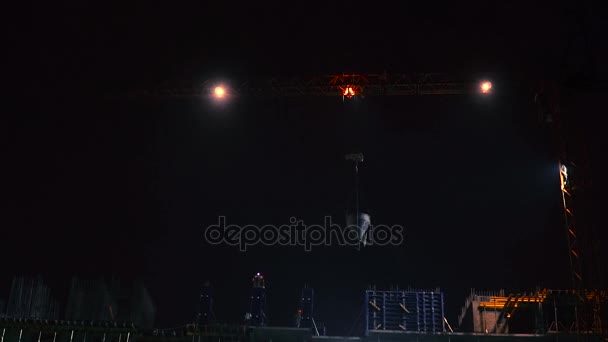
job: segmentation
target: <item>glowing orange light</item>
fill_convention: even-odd
[[[301,315],[302,311],[301,309],[300,309],[298,309],[298,313],[300,313]]]
[[[218,86],[214,88],[214,93],[217,98],[223,98],[225,95],[225,89],[223,87],[219,86]]]
[[[491,82],[486,82],[488,81],[481,83],[481,90],[483,94],[489,93],[492,87],[492,86]]]
[[[345,96],[349,98],[355,95],[355,92],[353,88],[354,87],[348,86],[347,87],[343,89],[343,96]]]

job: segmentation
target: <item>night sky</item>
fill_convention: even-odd
[[[566,55],[570,23],[564,6],[549,1],[532,5],[480,2],[444,7],[435,4],[397,7],[336,1],[318,7],[308,2],[238,5],[233,3],[108,5],[73,1],[32,5],[9,23],[17,63],[9,74],[17,76],[15,103],[10,117],[4,183],[5,212],[0,252],[3,259],[0,298],[6,298],[13,274],[43,274],[60,298],[73,274],[89,277],[108,276],[145,280],[158,307],[157,325],[176,325],[193,320],[199,288],[206,279],[216,287],[215,312],[221,321],[239,322],[245,314],[251,275],[261,271],[267,278],[270,323],[289,326],[304,282],[316,289],[316,320],[327,324],[329,333],[347,333],[362,306],[362,294],[367,285],[436,288],[446,291],[448,318],[452,324],[470,288],[530,290],[536,286],[568,288],[569,272],[556,161],[549,127],[540,123],[533,101],[533,79],[560,79],[585,63],[584,48]],[[308,77],[343,72],[379,73],[384,72],[439,72],[484,75],[496,85],[493,96],[433,96],[362,99],[344,102],[340,98],[240,99],[222,109],[205,100],[119,99],[108,101],[103,95],[156,87],[164,81],[201,81],[214,77],[241,79],[280,76]],[[361,206],[370,212],[374,223],[405,226],[405,244],[394,247],[372,247],[359,251],[344,247],[318,247],[307,253],[300,247],[254,247],[244,253],[231,246],[209,246],[203,242],[203,229],[224,215],[231,224],[286,224],[292,216],[317,225],[328,215],[341,224],[353,194],[352,166],[344,161],[344,153],[363,152],[366,158],[361,167]],[[603,161],[605,117],[599,110],[604,93],[593,90],[571,90],[565,94],[572,145],[586,152],[593,180],[592,222],[599,234],[605,235]],[[598,15],[589,15],[590,54],[596,62],[606,56],[606,43],[599,38]]]

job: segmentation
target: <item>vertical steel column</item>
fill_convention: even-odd
[[[559,331],[558,317],[557,310],[556,300],[554,297],[554,312],[555,328],[555,332],[558,333]]]
[[[493,307],[495,315],[494,320],[494,326],[493,333],[498,333],[498,316],[496,304],[496,297],[493,297]],[[505,302],[505,306],[509,305],[508,304],[508,300],[506,304]]]
[[[430,295],[430,307],[431,313],[432,331],[435,332],[436,330],[436,323],[434,317],[435,319],[435,299],[434,292],[431,292]]]
[[[562,195],[562,200],[564,211],[564,222],[566,230],[567,240],[571,270],[572,284],[581,302],[585,300],[581,293],[583,286],[583,279],[581,262],[580,257],[580,253],[578,249],[577,234],[577,230],[575,222],[573,203],[573,196],[574,188],[571,180],[568,179],[568,171],[566,165],[559,161],[559,170]],[[580,330],[579,306],[577,302],[574,307],[575,313],[575,327],[577,334],[577,341]]]
[[[365,330],[364,332],[365,336],[368,336],[369,334],[369,290],[366,290],[365,295],[365,305]]]
[[[560,161],[559,165],[561,189],[562,191],[562,200],[564,211],[564,217],[568,242],[569,256],[572,269],[572,282],[575,290],[581,290],[582,275],[580,255],[577,245],[577,238],[573,204],[573,191],[572,180],[568,178],[568,168]]]
[[[544,320],[543,315],[543,311],[542,302],[539,301],[538,306],[538,308],[536,318],[536,326],[537,334],[543,334],[545,333],[543,324]]]
[[[417,331],[420,332],[420,302],[419,298],[420,294],[419,292],[416,292],[416,301],[417,325]]]
[[[427,326],[427,303],[426,292],[422,292],[423,300],[423,327],[424,331],[427,331],[428,327]]]
[[[406,312],[402,313],[402,322],[404,330],[406,330],[408,329],[406,317]],[[401,302],[404,308],[405,306],[406,308],[406,298],[405,293],[403,290],[401,293]]]
[[[373,313],[373,325],[372,330],[376,330],[377,324],[378,315],[377,310],[374,310]],[[375,306],[377,303],[377,295],[376,291],[374,291],[372,292],[373,298],[372,302],[373,302]]]
[[[386,330],[386,291],[382,291],[382,297],[383,301],[382,306],[382,329],[385,330]]]
[[[442,332],[446,332],[445,325],[446,321],[444,309],[444,299],[442,291],[440,294],[441,298],[441,309],[442,323],[443,321],[442,328]]]

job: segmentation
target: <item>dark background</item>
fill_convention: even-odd
[[[216,313],[220,320],[238,322],[246,311],[250,277],[257,271],[266,275],[271,324],[287,325],[296,309],[300,288],[305,282],[316,288],[316,320],[328,324],[328,332],[347,334],[362,306],[362,293],[368,284],[442,288],[446,293],[448,319],[453,322],[469,288],[527,290],[535,287],[568,288],[570,281],[556,160],[549,127],[541,122],[533,102],[535,80],[569,81],[561,97],[569,144],[590,166],[591,184],[586,203],[587,225],[605,237],[603,174],[606,118],[602,113],[604,91],[584,81],[601,78],[607,47],[595,3],[583,3],[578,7],[549,1],[530,4],[481,2],[400,6],[339,1],[318,5],[307,2],[248,4],[214,2],[174,5],[67,2],[29,4],[7,18],[10,49],[8,115],[4,194],[6,214],[3,218],[1,296],[6,298],[13,274],[43,274],[62,298],[71,275],[106,276],[145,280],[158,306],[157,325],[170,326],[193,320],[201,282],[210,280],[216,289]],[[101,95],[137,88],[153,88],[167,80],[202,81],[209,78],[238,79],[278,76],[311,76],[345,72],[440,72],[482,75],[494,82],[493,96],[441,96],[398,98],[368,98],[344,103],[341,98],[293,99],[242,99],[220,109],[202,98],[182,101],[140,100],[107,100]],[[361,168],[362,201],[375,223],[404,225],[406,241],[402,246],[356,250],[335,247],[317,248],[308,253],[293,247],[259,247],[242,254],[233,247],[204,245],[202,230],[223,214],[232,224],[285,224],[293,215],[309,223],[321,223],[326,214],[341,222],[352,191],[352,171],[342,155],[361,151],[367,157]],[[586,27],[580,31],[574,14],[581,9]]]

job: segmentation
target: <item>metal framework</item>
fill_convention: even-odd
[[[304,287],[301,292],[300,308],[299,310],[300,318],[298,327],[305,328],[313,328],[314,324],[314,290],[308,287]]]
[[[250,317],[249,321],[251,326],[263,326],[267,325],[266,306],[266,293],[265,286],[264,277],[258,273],[257,273],[252,280],[253,285],[251,289],[250,304]]]
[[[571,153],[565,139],[566,134],[559,101],[559,86],[555,84],[540,85],[538,93],[534,97],[538,106],[541,119],[552,126],[557,157],[564,218],[564,223],[570,268],[572,290],[578,295],[578,300],[573,305],[575,319],[570,330],[578,334],[589,331],[599,334],[604,334],[601,317],[601,304],[606,301],[601,295],[602,291],[596,289],[590,278],[585,279],[585,275],[583,271],[583,262],[589,264],[595,260],[583,260],[583,250],[581,250],[581,242],[589,242],[581,240],[575,214],[575,198],[582,188],[580,182],[581,178],[579,167],[573,162],[575,155]],[[558,323],[556,318],[555,329],[559,329]],[[597,294],[593,297],[589,297],[589,293]]]
[[[580,306],[587,303],[600,303],[605,304],[608,300],[608,294],[604,291],[583,290],[583,291],[552,289],[537,289],[533,291],[506,295],[504,290],[479,292],[472,290],[470,295],[466,300],[458,319],[458,323],[461,328],[467,329],[467,326],[473,326],[473,331],[481,333],[506,334],[512,333],[511,328],[512,319],[524,310],[534,313],[536,321],[534,331],[525,331],[525,333],[543,334],[548,333],[588,333],[597,334],[597,331],[591,330],[580,331],[576,326],[577,322],[576,309]]]
[[[560,183],[562,195],[562,200],[564,212],[564,222],[566,230],[567,239],[571,269],[571,274],[573,287],[578,290],[582,290],[583,288],[582,268],[581,264],[580,251],[578,250],[577,229],[575,222],[573,197],[574,189],[573,183],[568,176],[568,167],[561,160],[559,164],[560,178]]]
[[[396,96],[464,94],[480,92],[478,81],[464,80],[440,73],[378,74],[336,74],[306,79],[300,78],[292,78],[282,79],[276,78],[251,80],[224,84],[215,80],[206,80],[199,83],[195,82],[176,84],[165,83],[151,89],[134,91],[130,94],[139,97],[186,98],[199,97],[206,94],[212,94],[217,85],[223,85],[231,95],[238,96],[271,97],[324,96],[339,96],[346,98],[361,96]]]
[[[563,137],[563,129],[561,121],[560,108],[558,99],[559,97],[557,86],[546,85],[541,85],[540,90],[535,96],[535,102],[537,103],[542,120],[546,123],[551,124],[553,130],[554,142],[557,149],[558,167],[562,197],[562,201],[564,213],[564,223],[567,240],[572,289],[577,293],[583,290],[582,267],[578,248],[577,229],[574,218],[573,196],[572,195],[574,190],[572,177],[568,178],[568,158],[567,151]],[[580,326],[579,303],[575,301],[574,306],[574,315],[575,319],[574,323],[575,331],[579,331]],[[556,316],[555,321],[555,328],[559,329]]]
[[[132,341],[138,331],[133,323],[109,321],[75,321],[53,320],[27,319],[20,319],[0,318],[0,339],[5,342],[12,341],[51,341],[58,342],[95,340],[100,341]]]
[[[197,317],[197,325],[206,325],[212,323],[215,319],[213,312],[213,290],[209,284],[205,284],[205,286],[203,286],[199,300],[199,311]]]
[[[380,291],[372,290],[365,291],[365,334],[368,335],[370,331],[385,330],[391,331],[436,333],[445,332],[444,307],[444,300],[443,293],[438,291],[412,290]]]

